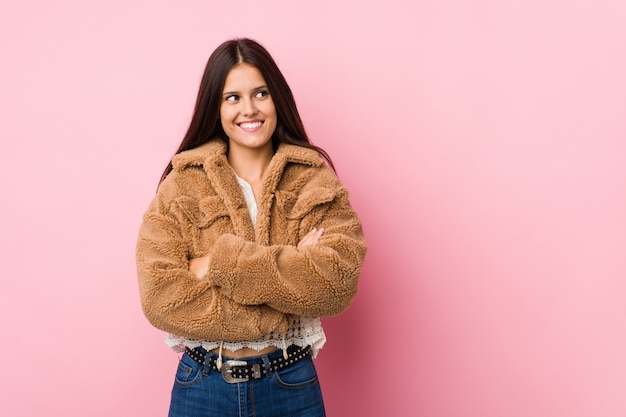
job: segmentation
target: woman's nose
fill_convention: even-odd
[[[242,113],[247,116],[256,114],[257,110],[256,106],[253,100],[251,99],[245,99],[247,100],[243,100],[243,106]]]

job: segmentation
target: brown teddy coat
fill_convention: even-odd
[[[272,331],[283,333],[288,329],[291,314],[317,317],[335,315],[346,309],[356,294],[357,284],[366,250],[366,246],[359,218],[350,205],[347,191],[315,150],[281,143],[265,174],[261,195],[257,196],[258,214],[255,230],[242,191],[226,156],[227,144],[220,140],[214,140],[194,149],[177,154],[172,161],[173,170],[161,184],[143,219],[140,229],[136,253],[140,294],[145,315],[154,326],[175,335],[193,339],[238,341],[253,340]],[[208,274],[200,280],[189,269],[189,260],[209,254]],[[296,245],[313,227],[325,228],[318,244],[298,250]]]

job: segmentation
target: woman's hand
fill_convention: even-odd
[[[189,265],[189,269],[197,278],[202,279],[205,277],[208,271],[209,257],[205,255],[204,257],[196,258],[190,260]]]
[[[310,232],[305,235],[297,245],[297,249],[300,250],[304,249],[305,247],[317,244],[319,239],[323,235],[324,229],[322,228],[318,229],[314,227]]]

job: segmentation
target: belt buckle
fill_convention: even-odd
[[[224,380],[228,383],[233,384],[233,383],[246,382],[249,380],[249,377],[245,377],[239,378],[233,376],[232,373],[234,367],[239,367],[248,365],[246,361],[234,360],[226,360],[223,364],[220,372]]]

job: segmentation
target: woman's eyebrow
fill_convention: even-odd
[[[262,86],[255,87],[250,90],[251,91],[256,91],[262,89],[266,89],[268,88],[267,85],[260,85]],[[222,94],[224,95],[228,95],[239,94],[241,93],[238,91],[226,91]]]

